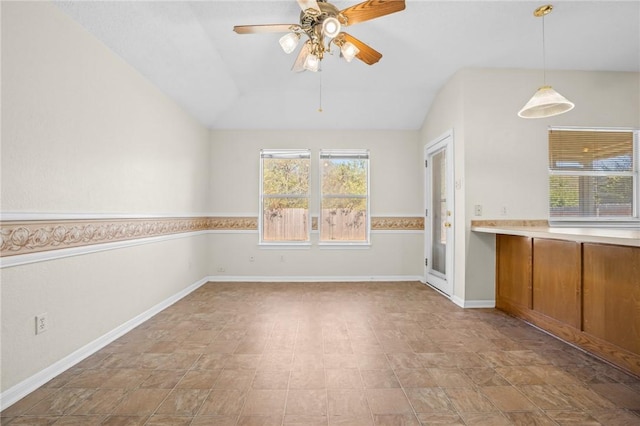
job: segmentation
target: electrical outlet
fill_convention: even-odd
[[[223,267],[218,267],[217,270],[217,272],[222,273],[223,273],[227,270]]]
[[[286,256],[282,255],[280,257],[280,262],[285,262],[285,257]]]
[[[37,315],[35,318],[36,327],[35,331],[37,335],[43,333],[48,330],[49,326],[48,314],[46,313],[42,313],[44,314]]]
[[[501,210],[501,214],[502,216],[506,216],[507,214],[507,207],[505,206],[503,206]]]
[[[474,215],[477,216],[482,216],[482,205],[475,205],[474,208]]]
[[[250,262],[255,262],[255,258],[254,256],[250,256],[249,261]]]

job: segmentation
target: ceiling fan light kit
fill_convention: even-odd
[[[279,39],[282,49],[288,54],[294,52],[303,33],[309,38],[303,45],[291,70],[298,72],[307,70],[315,72],[320,69],[320,64],[326,52],[330,52],[332,43],[340,49],[341,56],[349,63],[355,57],[371,66],[380,60],[382,54],[342,30],[342,28],[400,11],[405,9],[405,0],[368,0],[342,10],[325,0],[297,0],[302,10],[299,24],[282,24],[242,25],[234,27],[234,31],[239,34],[248,34],[282,32],[288,33]]]
[[[350,42],[344,42],[340,47],[342,56],[347,62],[351,62],[356,55],[360,52],[358,48],[353,44]]]
[[[310,70],[308,71],[316,72],[319,70],[320,64],[320,60],[318,56],[314,54],[308,54],[305,59],[304,64],[303,66],[305,70]]]
[[[544,17],[553,10],[553,6],[549,4],[537,8],[534,12],[534,16],[542,18],[542,36],[543,58],[543,77],[544,85],[537,90],[532,97],[518,113],[518,116],[522,118],[545,118],[561,114],[570,111],[575,105],[556,91],[549,85],[546,84],[546,62]]]
[[[329,17],[323,20],[322,27],[322,34],[326,37],[330,38],[334,38],[340,33],[341,27],[341,23],[337,18],[333,17]]]
[[[299,42],[300,38],[300,34],[291,32],[293,33],[288,33],[283,36],[278,40],[284,52],[288,54],[293,52],[297,46]]]

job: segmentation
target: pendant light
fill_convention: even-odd
[[[542,36],[543,58],[543,86],[538,89],[533,96],[518,113],[518,116],[525,118],[545,118],[561,114],[571,110],[575,105],[553,89],[551,86],[546,84],[546,61],[545,34],[544,17],[553,10],[553,5],[545,5],[538,8],[534,11],[534,17],[542,17]]]

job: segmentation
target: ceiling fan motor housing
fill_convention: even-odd
[[[321,58],[326,49],[324,45],[324,35],[322,29],[324,20],[331,17],[338,19],[343,25],[345,20],[341,18],[338,8],[332,4],[327,2],[324,0],[318,0],[317,3],[320,10],[310,8],[301,12],[300,17],[300,24],[303,32],[305,32],[310,39],[313,45],[314,54],[318,55]]]

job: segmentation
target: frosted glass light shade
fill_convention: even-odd
[[[293,52],[297,46],[300,39],[300,35],[295,33],[289,33],[282,36],[279,40],[280,44],[285,53],[289,54]]]
[[[353,43],[349,42],[344,42],[341,47],[341,51],[342,55],[347,62],[351,62],[355,56],[359,53],[359,50]]]
[[[543,86],[538,89],[533,96],[527,103],[517,114],[522,118],[543,118],[558,115],[571,110],[575,105],[557,92],[550,86]]]
[[[307,70],[314,72],[317,72],[319,69],[320,60],[319,60],[318,56],[317,56],[313,54],[309,54],[305,59],[303,67]]]
[[[341,25],[338,19],[334,17],[330,17],[325,19],[322,26],[322,30],[324,35],[330,38],[334,38],[339,34],[341,29]]]

